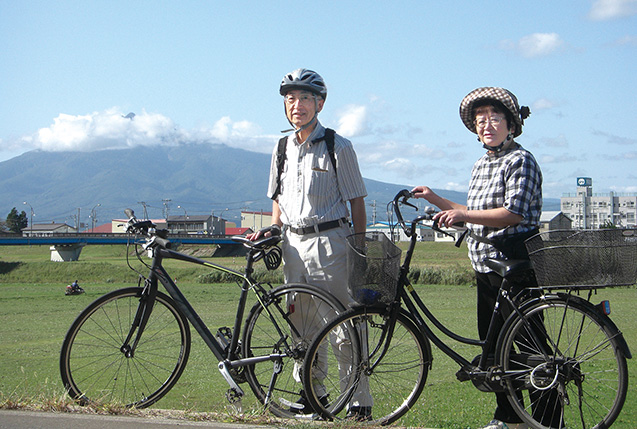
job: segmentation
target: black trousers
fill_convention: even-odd
[[[492,272],[488,273],[482,273],[476,272],[477,288],[477,311],[478,331],[481,340],[485,340],[502,281],[502,277]],[[557,392],[530,392],[534,416],[544,416],[540,419],[544,425],[554,427],[561,427],[561,409],[558,405]],[[497,405],[493,418],[508,423],[521,423],[522,419],[517,415],[504,392],[495,392]],[[512,287],[509,293],[512,297],[522,291],[530,283],[519,283],[511,280]],[[504,324],[504,319],[501,314],[499,319],[495,321],[498,333]],[[495,343],[492,349],[487,352],[495,354]]]

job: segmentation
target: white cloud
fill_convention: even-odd
[[[565,43],[557,33],[535,33],[522,37],[519,41],[515,42],[510,40],[503,40],[500,45],[502,49],[515,51],[527,58],[533,58],[547,56],[559,51],[565,46]]]
[[[593,135],[606,138],[608,143],[619,145],[637,145],[637,138],[631,138],[614,135],[609,133],[597,130],[593,130],[592,133]]]
[[[560,134],[559,136],[553,138],[547,137],[541,138],[539,142],[541,146],[556,147],[566,147],[570,146],[568,140],[564,134]]]
[[[114,108],[101,112],[95,112],[85,115],[75,115],[61,114],[55,118],[53,124],[46,128],[41,128],[35,135],[22,139],[34,148],[49,151],[87,151],[157,144],[176,144],[183,135],[171,120],[163,115],[144,112],[131,118],[124,116],[121,111]]]
[[[544,110],[548,110],[554,108],[557,104],[551,100],[544,98],[542,98],[537,100],[532,104],[531,109],[532,112],[536,112]]]
[[[33,135],[23,137],[14,143],[23,150],[38,149],[46,151],[89,151],[140,146],[167,145],[174,145],[192,142],[224,143],[230,146],[267,153],[271,152],[276,136],[262,136],[259,127],[248,121],[233,122],[229,117],[220,118],[212,127],[195,130],[186,130],[178,126],[169,118],[160,114],[150,113],[144,111],[136,115],[126,115],[117,108],[112,108],[105,111],[81,115],[60,114],[49,127],[42,128]],[[9,150],[16,149],[8,146]]]
[[[627,35],[625,36],[620,38],[616,40],[612,43],[612,45],[619,46],[632,46],[637,47],[637,36],[633,36]]]
[[[368,123],[368,110],[366,106],[360,105],[349,105],[339,114],[337,132],[343,136],[349,138],[366,134],[369,130]]]
[[[594,20],[609,20],[618,18],[627,17],[637,14],[637,0],[595,0],[589,13],[589,17]]]
[[[383,165],[383,169],[398,173],[401,176],[408,179],[415,177],[418,170],[415,164],[411,161],[407,159],[403,158],[396,158],[385,162]]]

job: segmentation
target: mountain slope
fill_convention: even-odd
[[[0,218],[4,218],[13,206],[29,215],[30,208],[22,203],[26,201],[35,209],[34,223],[65,222],[74,226],[78,213],[81,222],[90,224],[89,216],[92,208],[99,204],[97,209],[98,225],[123,216],[123,210],[129,206],[141,214],[142,202],[146,203],[150,218],[163,217],[164,200],[169,200],[170,214],[206,214],[214,211],[217,216],[223,211],[227,219],[237,221],[241,209],[271,211],[271,203],[265,196],[269,171],[270,155],[242,150],[222,145],[200,144],[183,144],[178,146],[159,146],[89,152],[53,152],[33,151],[0,163]],[[369,195],[365,201],[371,206],[375,201],[378,220],[386,220],[385,205],[401,189],[410,187],[365,179]],[[436,191],[447,198],[460,202],[466,200],[466,193],[450,191]],[[368,208],[368,218],[372,218],[373,208]]]

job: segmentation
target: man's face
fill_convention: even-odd
[[[314,118],[315,114],[320,112],[322,110],[324,102],[323,98],[307,91],[297,90],[292,90],[287,93],[284,98],[287,119],[298,128],[305,126]]]

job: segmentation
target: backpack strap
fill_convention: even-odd
[[[278,143],[277,150],[276,166],[277,168],[277,180],[276,182],[277,186],[273,195],[271,198],[275,201],[281,190],[281,178],[284,166],[287,158],[286,151],[288,137],[286,136],[280,139]],[[326,127],[324,137],[316,140],[312,143],[320,142],[321,140],[325,141],[330,159],[334,169],[335,175],[337,171],[337,163],[334,149],[335,145],[335,130]]]
[[[271,198],[272,200],[276,200],[281,190],[281,178],[285,162],[287,157],[286,154],[287,136],[280,138],[278,143],[277,150],[276,166],[277,170],[276,188],[274,193]]]
[[[335,144],[335,130],[328,128],[326,128],[324,137],[332,165],[333,164],[335,175],[337,171],[337,164],[334,150]]]

